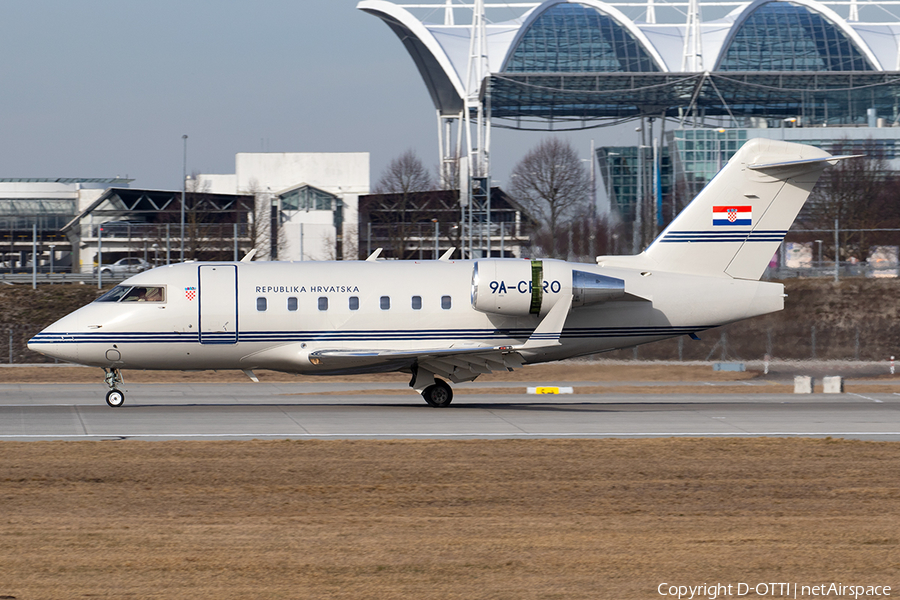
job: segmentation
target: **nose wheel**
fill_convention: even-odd
[[[113,389],[108,392],[106,396],[106,400],[107,404],[111,407],[121,407],[124,403],[125,397],[124,393],[117,389]]]
[[[105,373],[105,382],[110,389],[106,396],[106,402],[111,407],[119,407],[123,405],[125,400],[125,394],[119,390],[117,386],[124,383],[121,373],[118,369],[111,368],[109,369],[104,369]]]

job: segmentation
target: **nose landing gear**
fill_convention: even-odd
[[[124,382],[121,373],[118,369],[113,368],[105,369],[105,382],[110,389],[106,396],[106,402],[111,407],[119,407],[123,405],[125,400],[125,394],[116,387]]]

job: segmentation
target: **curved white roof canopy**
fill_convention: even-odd
[[[400,39],[413,59],[438,111],[443,115],[459,114],[463,109],[464,86],[446,53],[429,30],[407,10],[384,0],[364,0],[358,3],[357,8],[377,17],[384,21]]]
[[[781,4],[792,4],[802,6],[820,15],[825,19],[836,26],[851,42],[856,48],[869,62],[873,69],[880,71],[884,70],[879,60],[861,37],[842,17],[826,6],[814,0],[755,0],[744,8],[734,22],[718,53],[713,70],[718,70],[727,53],[735,37],[750,16],[764,5],[772,3]]]
[[[387,0],[363,0],[358,3],[358,8],[383,20],[400,39],[413,59],[439,113],[446,116],[457,115],[463,110],[467,86],[465,82],[471,27],[462,25],[424,24],[406,9]],[[600,0],[547,0],[520,16],[520,20],[486,25],[489,68],[492,74],[505,72],[520,42],[534,23],[550,8],[563,4],[579,5],[595,9],[623,28],[662,73],[678,71],[685,32],[685,24],[659,24],[635,23],[616,8]],[[829,8],[814,0],[756,0],[738,7],[722,19],[701,23],[702,53],[707,57],[715,57],[714,63],[704,61],[704,67],[712,71],[718,70],[737,34],[757,9],[771,3],[800,5],[831,23],[875,70],[883,72],[885,63],[900,69],[897,49],[900,45],[900,23],[872,24],[850,24]],[[864,38],[880,39],[880,45],[869,46]]]
[[[502,63],[501,72],[507,69],[508,63],[518,46],[521,40],[538,18],[546,11],[554,6],[562,4],[577,4],[594,8],[611,19],[624,28],[632,35],[643,50],[649,55],[661,72],[669,72],[668,67],[656,49],[643,32],[631,20],[615,7],[598,0],[547,0],[529,13],[509,47]]]

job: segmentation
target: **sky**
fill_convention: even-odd
[[[399,39],[379,19],[356,9],[357,0],[77,0],[4,0],[0,5],[0,82],[0,178],[63,177],[133,177],[132,187],[180,190],[183,165],[183,135],[187,135],[187,173],[233,173],[237,152],[370,152],[370,177],[373,185],[389,161],[412,148],[428,167],[438,168],[436,111],[416,68]],[[493,181],[503,186],[515,163],[546,134],[493,130]],[[608,129],[565,135],[587,159],[592,137],[601,145]]]

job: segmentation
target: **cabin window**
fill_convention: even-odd
[[[287,307],[288,311],[297,311],[298,309],[298,299],[295,297],[288,297],[287,302]]]
[[[267,301],[266,297],[258,297],[256,301],[256,307],[258,312],[263,312],[267,310]]]
[[[351,296],[350,298],[349,296],[349,309],[353,311],[354,311],[359,309],[359,298],[355,296]]]
[[[390,297],[388,296],[384,296],[380,297],[380,308],[383,310],[389,310],[390,308]]]
[[[327,311],[328,309],[328,298],[326,297],[319,297],[318,300],[318,310],[323,311]]]
[[[413,310],[420,310],[422,306],[422,300],[421,296],[412,296],[411,302],[411,306]]]
[[[452,305],[451,296],[446,295],[441,297],[441,308],[445,310],[449,310],[450,309]]]

